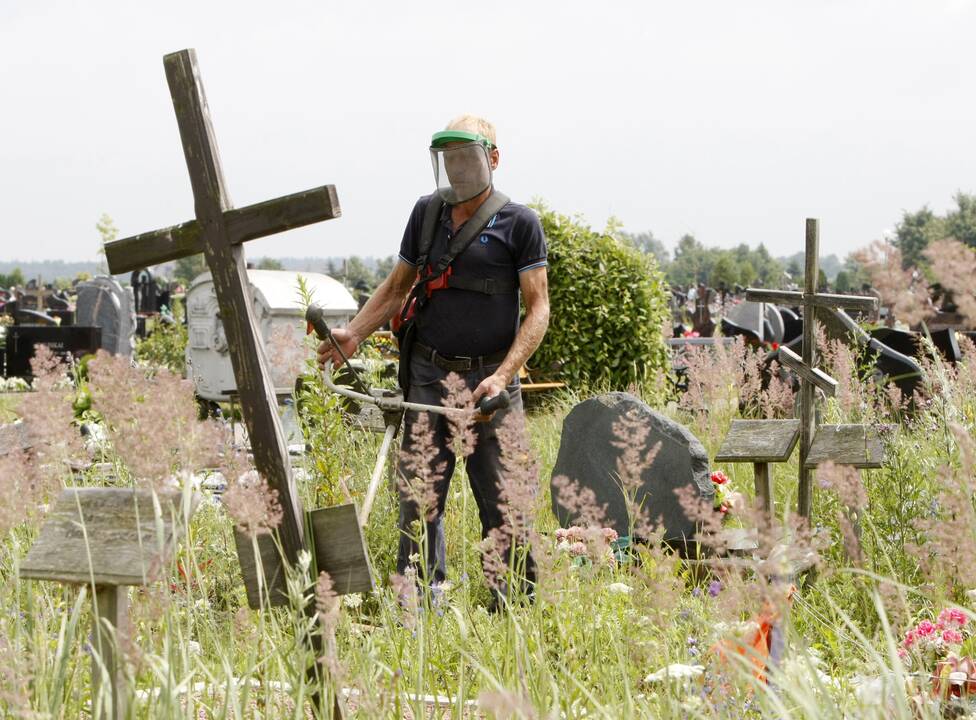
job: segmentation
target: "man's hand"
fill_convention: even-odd
[[[340,346],[346,357],[350,357],[354,354],[360,343],[358,336],[347,328],[335,328],[332,332],[334,339]],[[317,352],[318,365],[322,368],[327,360],[332,360],[333,366],[338,367],[343,363],[342,357],[329,340],[324,340],[319,346]]]
[[[496,372],[483,380],[473,392],[472,400],[476,406],[482,397],[492,398],[500,394],[507,386],[507,379],[502,375]]]

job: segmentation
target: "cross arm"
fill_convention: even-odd
[[[341,216],[341,210],[334,185],[327,185],[252,205],[226,211],[224,217],[230,242],[236,244]],[[105,253],[108,266],[112,274],[124,273],[203,252],[204,248],[200,223],[195,220],[163,229],[105,243]]]
[[[878,308],[878,299],[870,296],[857,296],[822,293],[806,293],[795,291],[774,290],[750,288],[746,290],[746,301],[798,305],[809,305],[814,307],[833,308],[843,308],[864,311],[871,311]]]
[[[803,379],[811,383],[822,390],[829,397],[835,396],[838,382],[819,369],[810,367],[804,363],[801,357],[785,346],[779,349],[779,358],[783,364],[791,368]]]

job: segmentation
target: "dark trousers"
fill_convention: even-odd
[[[443,582],[446,578],[446,548],[443,517],[450,482],[457,458],[451,447],[451,433],[447,418],[438,414],[426,413],[431,428],[436,454],[429,462],[432,468],[444,465],[433,488],[436,506],[427,518],[421,518],[417,504],[403,491],[404,478],[409,476],[402,457],[415,452],[411,439],[411,431],[418,416],[417,412],[407,411],[404,418],[402,453],[398,469],[400,490],[399,530],[400,534],[396,572],[403,574],[410,564],[410,556],[421,552],[410,525],[419,519],[426,523],[427,551],[424,563],[427,581],[431,583]],[[495,412],[490,421],[474,423],[476,443],[473,453],[465,459],[465,465],[471,489],[478,508],[484,539],[492,529],[501,527],[504,521],[499,500],[499,489],[502,478],[501,451],[496,431],[507,414],[524,412],[517,378],[507,389],[512,397],[509,409]],[[441,369],[429,360],[414,356],[411,361],[411,384],[408,394],[408,401],[432,405],[441,405],[445,394],[443,383],[449,372]],[[485,365],[460,374],[471,391],[497,369],[498,365]],[[532,569],[531,558],[527,558],[526,567]]]

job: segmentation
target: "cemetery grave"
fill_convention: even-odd
[[[976,530],[972,482],[976,468],[976,347],[966,335],[944,328],[932,332],[933,357],[919,334],[858,323],[877,308],[877,298],[819,291],[819,220],[806,220],[804,289],[747,288],[737,294],[699,286],[687,336],[668,342],[683,378],[676,387],[565,388],[529,413],[524,447],[498,431],[506,480],[500,488],[508,517],[526,518],[539,579],[531,594],[522,590],[517,554],[493,554],[495,537],[481,538],[477,503],[460,474],[453,479],[442,529],[451,565],[448,582],[429,588],[411,571],[395,573],[397,489],[381,481],[404,407],[374,389],[376,434],[353,428],[328,366],[324,377],[310,362],[301,316],[341,325],[357,308],[349,293],[331,278],[305,276],[324,311],[295,303],[295,273],[246,270],[246,242],[341,215],[336,188],[328,185],[238,209],[230,202],[194,50],[182,50],[163,59],[194,200],[194,220],[107,243],[105,256],[113,274],[133,273],[130,292],[108,277],[81,286],[75,327],[16,326],[42,339],[14,354],[35,385],[16,400],[16,419],[0,428],[0,716],[129,718],[249,717],[707,717],[957,717],[976,711],[976,571],[968,560]],[[187,293],[187,380],[162,368],[132,363],[139,314],[157,312],[159,296],[147,267],[200,252],[209,267]],[[225,420],[196,420],[193,396],[239,405],[247,433],[234,439]],[[84,375],[37,346],[71,350],[68,331],[84,335],[98,355]],[[506,602],[494,607],[481,568],[501,563]],[[287,397],[299,443],[289,441],[278,400]]]

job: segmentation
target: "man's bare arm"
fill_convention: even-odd
[[[333,334],[347,356],[351,356],[361,342],[392,317],[400,308],[405,297],[416,279],[417,268],[399,259],[394,268],[347,327],[334,329]],[[336,365],[341,364],[341,358],[329,342],[322,342],[318,349],[318,361],[321,366],[330,357]]]
[[[505,358],[495,373],[484,380],[473,393],[475,403],[483,396],[493,397],[500,393],[541,344],[548,326],[550,309],[548,294],[547,267],[543,266],[520,273],[519,277],[521,293],[526,309],[526,313],[515,339]]]

